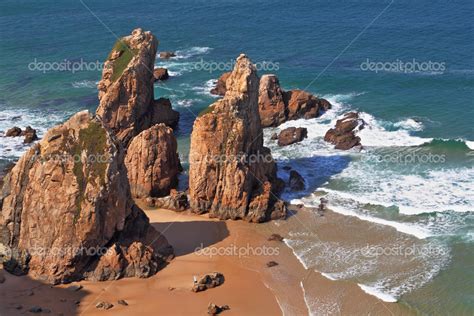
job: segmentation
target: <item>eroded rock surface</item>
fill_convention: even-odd
[[[33,278],[52,283],[65,283],[86,278],[97,280],[109,280],[127,276],[147,277],[157,271],[172,254],[172,249],[163,236],[150,226],[148,218],[133,202],[126,174],[123,148],[113,135],[103,126],[101,121],[90,116],[88,112],[84,111],[76,114],[66,122],[50,129],[42,140],[27,151],[5,178],[0,198],[0,258],[6,270],[15,274],[28,274]]]
[[[162,197],[169,194],[171,189],[176,188],[178,183],[178,174],[182,169],[177,151],[177,143],[172,129],[163,124],[158,124],[142,132],[137,136],[133,138],[128,148],[125,162],[128,172],[128,177],[133,198]]]
[[[356,136],[356,132],[364,128],[365,122],[359,118],[359,114],[355,112],[349,112],[345,113],[342,119],[337,120],[335,127],[327,131],[325,135],[324,140],[333,144],[334,144],[336,149],[347,150],[356,146],[361,145],[360,141],[361,141],[360,137]]]
[[[279,135],[278,136],[278,145],[281,146],[287,146],[295,143],[300,142],[306,138],[307,138],[307,128],[302,128],[290,127],[281,131]]]
[[[259,80],[254,66],[246,55],[241,54],[238,58],[233,71],[226,81],[227,91],[224,97],[211,105],[206,113],[196,119],[191,137],[189,190],[190,204],[192,211],[199,213],[209,212],[210,216],[225,219],[244,219],[254,222],[260,222],[270,219],[281,187],[281,182],[276,175],[276,166],[269,149],[263,146],[263,136],[258,109],[258,102]]]
[[[180,114],[161,102],[154,101],[153,84],[154,79],[153,72],[158,41],[150,32],[146,32],[141,29],[135,29],[131,35],[124,37],[117,41],[105,63],[101,80],[98,85],[100,103],[96,113],[101,119],[106,127],[112,130],[126,149],[132,138],[155,124],[164,123],[172,127],[176,126]]]
[[[216,86],[212,89],[211,89],[210,93],[216,95],[224,96],[227,90],[226,85],[226,81],[229,76],[230,76],[231,72],[227,72],[223,74],[218,78]]]

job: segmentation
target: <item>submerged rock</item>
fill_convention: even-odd
[[[16,274],[28,273],[30,277],[51,283],[66,283],[87,278],[95,280],[110,280],[125,276],[149,276],[164,264],[173,251],[164,237],[151,226],[147,217],[133,202],[126,174],[123,148],[102,124],[100,120],[91,117],[88,112],[84,111],[76,114],[66,122],[53,128],[46,133],[45,138],[27,151],[5,178],[0,201],[0,260],[7,271]],[[52,141],[48,141],[54,135],[61,135]]]
[[[158,123],[163,123],[171,127],[175,127],[180,114],[172,109],[169,100],[165,103],[161,100],[155,101],[153,89],[153,71],[158,42],[151,32],[145,32],[141,29],[135,29],[131,35],[122,38],[117,41],[104,65],[102,78],[98,85],[100,103],[96,113],[107,128],[111,129],[126,149],[134,136]]]
[[[14,126],[6,131],[5,136],[8,137],[16,137],[20,136],[22,132],[21,128]]]
[[[22,130],[21,136],[24,136],[24,143],[25,143],[29,144],[39,139],[38,138],[37,133],[35,129],[31,128],[31,126],[27,126],[23,132]]]
[[[125,160],[131,190],[133,198],[160,197],[165,196],[169,194],[171,189],[176,188],[178,183],[178,174],[182,170],[177,151],[177,144],[172,129],[163,124],[158,124],[142,132],[132,140],[128,148]]]
[[[297,171],[293,170],[291,170],[290,173],[289,182],[289,186],[292,191],[301,191],[305,189],[305,183],[304,179]]]
[[[196,119],[191,137],[189,183],[189,195],[191,209],[197,213],[209,212],[211,217],[217,217],[223,219],[243,219],[254,222],[261,222],[270,219],[281,188],[281,182],[276,175],[276,166],[269,149],[263,146],[263,136],[258,109],[258,92],[259,80],[256,73],[256,69],[247,56],[242,54],[238,58],[234,69],[227,80],[227,91],[224,97],[213,104],[207,112]]]
[[[347,150],[356,146],[361,145],[360,141],[360,137],[356,136],[356,132],[364,127],[365,122],[359,118],[359,114],[355,112],[349,112],[345,113],[342,119],[337,120],[335,127],[327,131],[324,137],[324,140],[333,144],[334,144],[336,149]]]
[[[176,57],[176,53],[174,52],[167,51],[163,51],[159,53],[159,57],[162,59],[168,59],[174,57]]]
[[[300,142],[304,139],[307,138],[307,128],[302,128],[290,127],[281,131],[279,135],[278,136],[278,144],[280,147],[285,146],[287,146],[295,143]]]

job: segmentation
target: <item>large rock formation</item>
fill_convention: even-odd
[[[277,200],[276,196],[281,189],[281,181],[276,176],[276,165],[271,156],[270,150],[263,146],[263,136],[258,109],[258,102],[259,80],[254,66],[246,55],[242,54],[237,58],[237,62],[227,81],[227,91],[224,97],[213,104],[206,113],[196,119],[191,137],[189,194],[191,209],[198,213],[210,212],[210,216],[225,219],[244,219],[254,222],[261,222],[271,218]],[[280,202],[278,215],[284,217],[284,212]]]
[[[364,127],[365,123],[361,118],[360,120],[358,113],[354,112],[345,113],[342,119],[337,120],[335,127],[327,131],[325,135],[324,140],[333,144],[334,144],[336,149],[347,150],[353,147],[361,145],[360,141],[360,137],[356,136],[356,132]]]
[[[161,197],[169,194],[171,189],[176,188],[178,181],[178,174],[182,170],[177,151],[177,144],[172,129],[163,124],[158,124],[142,132],[132,140],[128,148],[125,162],[128,172],[128,176],[133,198]]]
[[[123,146],[102,124],[100,120],[91,117],[88,112],[80,112],[64,123],[49,130],[41,142],[37,143],[24,154],[5,179],[0,201],[0,259],[5,269],[15,274],[27,273],[32,277],[52,283],[63,283],[86,278],[96,280],[109,280],[127,276],[147,277],[156,272],[173,252],[165,238],[151,227],[145,214],[133,203],[126,175]]]
[[[164,123],[172,127],[176,126],[180,114],[169,107],[163,106],[161,102],[154,102],[153,83],[153,71],[158,42],[150,32],[145,32],[141,29],[135,29],[130,36],[124,37],[116,42],[104,65],[102,79],[98,84],[100,104],[96,112],[106,126],[112,130],[126,148],[132,138],[144,130],[158,123]]]
[[[330,102],[322,98],[319,98],[303,90],[295,90],[285,91],[281,89],[279,81],[276,75],[272,74],[266,74],[261,77],[260,82],[258,103],[262,127],[277,126],[289,120],[294,120],[302,118],[308,119],[317,117],[327,110],[331,108]],[[215,88],[210,91],[214,94],[224,95],[226,91],[227,79],[230,73],[224,73],[219,79]]]

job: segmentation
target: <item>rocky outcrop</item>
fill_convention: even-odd
[[[159,53],[159,57],[162,59],[169,59],[173,57],[176,57],[176,53],[174,52],[167,51],[163,51]]]
[[[276,75],[268,74],[270,75],[263,75],[260,80],[259,97],[259,110],[262,127],[278,126],[287,120],[287,106],[284,99],[284,91],[281,89],[279,81]]]
[[[356,136],[356,132],[364,128],[365,122],[359,118],[359,114],[355,112],[349,112],[344,115],[342,119],[337,120],[335,127],[327,131],[325,135],[324,140],[333,144],[334,144],[336,149],[347,150],[356,146],[361,145],[360,141],[360,137]]]
[[[302,118],[307,119],[318,117],[321,113],[331,108],[330,102],[324,99],[315,96],[305,91],[301,90],[291,90],[284,93],[284,99],[287,106],[287,120],[294,120]]]
[[[132,195],[134,198],[161,197],[169,194],[171,189],[176,188],[178,183],[178,174],[182,170],[177,151],[177,143],[172,129],[163,124],[158,124],[142,132],[137,136],[133,138],[128,148],[125,160],[125,164],[127,168],[129,181]]]
[[[167,69],[165,68],[155,68],[153,72],[154,81],[163,81],[168,79],[169,78],[169,74]]]
[[[52,283],[65,283],[79,279],[108,280],[131,276],[146,277],[156,272],[172,254],[172,249],[163,236],[151,227],[145,214],[133,203],[127,179],[122,146],[98,119],[93,118],[85,111],[77,114],[63,124],[50,129],[41,142],[37,143],[24,154],[5,179],[0,199],[0,259],[5,269],[15,274],[27,273],[33,278]]]
[[[101,80],[98,85],[100,103],[96,113],[107,128],[111,129],[126,148],[134,136],[158,123],[164,123],[172,127],[176,126],[179,113],[166,106],[161,102],[154,101],[153,84],[153,71],[158,42],[150,32],[145,32],[141,29],[135,29],[132,34],[117,41],[105,63]],[[170,122],[169,117],[176,118]]]
[[[304,179],[297,171],[293,170],[290,171],[289,183],[288,183],[291,190],[294,191],[301,191],[305,189],[305,183]]]
[[[5,136],[6,137],[15,137],[24,136],[24,143],[28,144],[38,140],[37,131],[30,126],[28,126],[23,130],[16,126],[12,128],[6,131]]]
[[[218,79],[216,85],[217,86],[212,89],[211,89],[210,93],[216,95],[224,96],[227,90],[226,85],[226,81],[229,76],[230,76],[231,72],[224,72]]]
[[[191,209],[197,213],[209,212],[211,217],[217,217],[223,219],[244,219],[254,222],[260,222],[270,219],[275,205],[278,200],[276,197],[281,189],[281,182],[276,175],[276,166],[269,149],[263,146],[263,136],[258,109],[258,94],[259,80],[254,66],[246,55],[242,54],[237,58],[237,62],[227,81],[227,91],[224,97],[211,105],[206,113],[196,119],[191,137],[189,184],[189,195]]]
[[[281,146],[287,146],[295,143],[300,142],[304,139],[307,138],[307,128],[302,128],[290,127],[281,131],[279,135],[278,136],[278,145]]]
[[[199,292],[212,288],[219,286],[223,284],[225,279],[223,274],[218,272],[212,272],[214,273],[207,274],[199,278],[194,284],[192,290],[194,292]]]

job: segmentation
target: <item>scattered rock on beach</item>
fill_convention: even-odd
[[[216,272],[212,272],[214,273],[207,274],[201,277],[193,286],[192,291],[194,292],[198,292],[202,291],[219,286],[224,283],[224,276],[222,273]]]
[[[37,306],[32,306],[28,311],[32,313],[42,313],[43,311],[43,309],[41,307]]]
[[[217,315],[226,310],[228,310],[231,308],[227,305],[219,306],[215,304],[211,303],[209,303],[208,308],[208,314],[211,315]]]
[[[301,191],[305,189],[305,183],[304,179],[297,171],[293,170],[290,171],[289,183],[290,189],[294,191]]]
[[[216,85],[213,89],[211,89],[210,93],[216,95],[224,96],[227,90],[226,85],[226,81],[229,76],[230,76],[231,72],[224,72],[218,79]]]
[[[278,136],[278,145],[281,147],[290,145],[295,143],[300,142],[304,139],[307,138],[307,128],[302,128],[290,127],[283,130],[282,130]]]
[[[94,306],[98,309],[108,310],[112,308],[114,305],[110,303],[105,301],[100,301],[102,302],[99,302]]]
[[[118,304],[124,306],[128,306],[129,305],[125,300],[121,299],[122,300],[118,300],[117,303]]]
[[[170,195],[160,198],[156,198],[150,197],[146,199],[147,205],[151,207],[176,211],[184,211],[189,208],[188,198],[186,193],[178,191],[171,188]]]
[[[336,149],[347,150],[356,146],[361,145],[360,141],[361,141],[360,137],[356,136],[356,131],[363,129],[365,124],[363,120],[359,118],[359,114],[356,112],[349,112],[345,113],[342,119],[337,120],[335,127],[328,130],[324,137],[324,140],[333,144],[334,144]]]
[[[70,286],[66,289],[72,292],[76,292],[82,289],[84,287],[81,285],[72,285]]]
[[[176,53],[175,52],[167,51],[163,51],[159,53],[159,57],[162,59],[169,59],[173,57],[176,57]]]
[[[155,68],[153,72],[154,81],[163,81],[169,79],[169,74],[167,69],[165,68]]]
[[[274,261],[270,261],[266,263],[266,266],[270,268],[271,267],[277,266],[278,264],[278,263]]]
[[[277,241],[281,242],[285,239],[279,234],[277,234],[275,233],[271,235],[268,239],[268,241]]]
[[[270,138],[272,140],[277,140],[278,138],[278,134],[277,133],[273,133]]]

